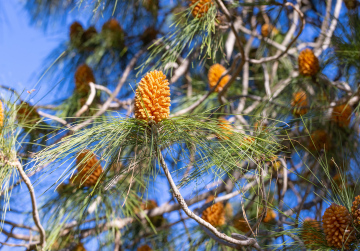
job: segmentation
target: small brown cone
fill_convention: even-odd
[[[211,88],[215,87],[222,74],[226,71],[225,67],[219,64],[215,64],[210,67],[208,74],[208,79],[210,88]],[[215,92],[220,92],[230,79],[231,78],[230,75],[225,75],[221,80],[218,86],[216,87]]]
[[[0,126],[3,126],[4,124],[4,109],[3,104],[0,99]]]
[[[327,132],[324,130],[315,130],[311,135],[311,139],[309,139],[309,150],[312,151],[317,151],[324,150],[325,147],[325,150],[329,150],[330,146],[330,140],[329,140]]]
[[[77,167],[78,173],[73,177],[72,182],[79,185],[81,184],[82,187],[90,187],[95,186],[97,182],[103,171],[101,166],[97,158],[94,153],[93,153],[88,150],[85,150],[78,154],[76,158]]]
[[[118,21],[114,18],[113,18],[103,24],[101,33],[104,35],[104,38],[107,44],[111,47],[117,49],[122,49],[124,46],[125,35],[123,30]]]
[[[339,248],[343,248],[347,249],[351,243],[355,238],[353,228],[351,224],[352,220],[351,216],[347,209],[343,206],[338,205],[334,203],[328,208],[327,208],[322,218],[323,227],[326,236],[327,244],[332,247]]]
[[[303,223],[302,226],[302,228],[300,236],[304,243],[307,247],[310,247],[314,245],[322,243],[321,242],[321,238],[319,235],[320,230],[321,232],[320,222],[310,218],[306,218]]]
[[[192,11],[192,15],[195,17],[200,18],[204,16],[208,11],[209,9],[213,4],[212,0],[191,0],[191,2],[189,6],[193,7]],[[195,7],[193,6],[194,4],[195,6]]]
[[[279,32],[273,25],[265,23],[265,24],[262,25],[261,30],[261,34],[263,37],[267,37],[271,34],[272,35],[277,35]]]
[[[313,51],[309,49],[304,49],[306,50],[301,51],[298,58],[299,69],[299,73],[304,76],[312,76],[316,75],[320,68],[319,62],[318,58],[314,55]]]
[[[75,73],[75,89],[79,94],[86,95],[90,92],[90,87],[89,83],[91,82],[95,84],[95,78],[92,70],[88,65],[84,64],[81,64],[77,69]]]
[[[160,71],[155,70],[146,74],[141,80],[136,91],[135,98],[135,118],[142,120],[149,121],[153,121],[157,123],[164,119],[168,118],[170,111],[170,92],[169,83],[164,74]]]
[[[141,39],[144,44],[145,45],[149,44],[156,39],[156,37],[158,33],[158,31],[153,27],[148,27],[148,29],[147,27],[142,35],[141,34]]]
[[[23,101],[22,101],[19,106],[19,108],[17,112],[17,119],[21,122],[25,122],[34,124],[40,121],[41,119],[41,118],[36,109],[27,103]]]
[[[152,249],[149,245],[145,244],[146,245],[143,245],[138,248],[137,247],[137,251],[152,251]]]
[[[356,226],[360,226],[360,195],[356,196],[354,201],[353,202],[351,210],[352,210],[352,218],[353,216],[354,223]]]
[[[224,206],[222,202],[218,202],[218,203],[213,204],[204,210],[202,214],[202,219],[203,219],[208,222],[213,226],[216,227],[221,226],[225,224],[225,213]],[[206,201],[205,204],[214,200],[214,196],[210,196]]]
[[[234,227],[244,233],[246,233],[250,231],[250,228],[247,222],[243,217],[238,217],[240,218],[235,218],[234,221]]]
[[[347,9],[352,10],[356,9],[357,5],[358,5],[357,0],[344,0],[344,3],[347,8]]]
[[[73,251],[86,251],[86,250],[83,244],[82,243],[78,243],[72,250]]]
[[[80,45],[82,41],[81,40],[82,35],[84,31],[84,30],[81,24],[80,23],[75,21],[71,24],[69,33],[70,41],[73,43],[77,43],[75,44]]]
[[[292,108],[293,106],[293,114],[296,116],[301,116],[305,115],[308,111],[308,109],[303,107],[309,106],[308,105],[308,102],[306,94],[304,91],[301,91],[294,93],[293,96],[291,103]]]
[[[350,123],[352,111],[352,107],[346,104],[342,104],[344,105],[340,105],[333,108],[332,116],[332,120],[336,123],[341,127],[348,127]]]

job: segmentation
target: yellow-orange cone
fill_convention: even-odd
[[[195,17],[200,18],[204,16],[208,11],[209,9],[213,4],[212,0],[191,0],[191,4],[190,2],[189,6],[193,7],[192,11],[192,15]],[[196,6],[193,6],[194,5]]]
[[[319,62],[318,58],[315,55],[312,50],[308,49],[304,49],[306,50],[301,51],[298,58],[299,69],[299,73],[304,76],[314,76],[319,70],[320,69]]]
[[[208,79],[210,87],[211,88],[215,87],[222,74],[226,71],[225,67],[219,64],[215,64],[210,67],[208,74]],[[221,91],[222,89],[227,83],[230,79],[230,75],[225,75],[221,80],[219,84],[215,90],[217,92]]]

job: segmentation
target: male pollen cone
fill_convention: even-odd
[[[222,202],[218,202],[218,203],[213,204],[204,210],[202,214],[202,219],[203,219],[208,222],[213,226],[216,227],[221,226],[225,224],[225,213],[224,206]],[[210,196],[206,201],[205,204],[214,200],[214,196]]]
[[[308,218],[306,218],[303,223],[301,233],[300,235],[305,245],[310,246],[315,244],[319,244],[321,242],[321,238],[319,235],[320,230],[321,232],[320,223],[314,219]]]
[[[137,247],[137,251],[152,251],[152,248],[146,244],[144,245],[143,245],[138,248]]]
[[[330,143],[327,132],[324,130],[320,130],[322,129],[314,131],[311,135],[311,139],[309,141],[309,150],[313,151],[317,151],[325,149],[324,148],[324,146],[326,150],[329,150],[330,144]]]
[[[303,107],[309,106],[308,105],[308,102],[306,94],[306,92],[302,91],[298,91],[300,92],[293,93],[293,97],[291,103],[292,108],[293,106],[293,114],[296,116],[301,116],[305,115],[308,111],[308,109]]]
[[[358,226],[360,226],[360,195],[356,196],[354,201],[353,202],[351,210],[352,210],[352,216],[354,220],[354,224]]]
[[[75,73],[75,88],[77,92],[83,95],[87,95],[89,93],[90,89],[89,83],[91,82],[96,83],[95,80],[95,78],[92,70],[88,65],[84,64],[81,64],[77,69]]]
[[[340,127],[348,127],[350,123],[352,111],[352,107],[346,104],[342,104],[344,105],[340,105],[333,108],[332,116],[332,120],[336,122]]]
[[[83,32],[84,31],[82,25],[78,22],[76,21],[72,23],[70,27],[70,33],[69,31],[70,40],[73,41],[80,38],[80,34],[81,36]]]
[[[78,243],[72,250],[73,251],[86,251],[86,250],[82,243]]]
[[[353,228],[351,224],[352,220],[351,216],[346,207],[338,205],[334,203],[328,208],[327,208],[322,218],[323,227],[326,236],[327,244],[332,247],[340,248],[340,249],[344,246],[345,249],[348,249],[350,243],[355,240]]]
[[[72,181],[76,184],[82,184],[83,187],[90,187],[95,186],[99,178],[103,171],[101,166],[97,158],[94,153],[90,152],[89,150],[85,150],[78,154],[76,158],[77,167],[78,173],[74,177]]]
[[[4,122],[4,109],[3,104],[0,99],[0,126],[3,126]]]
[[[192,15],[195,17],[201,18],[202,17],[207,13],[209,9],[213,4],[212,0],[191,0],[191,3],[188,5],[192,7],[194,4],[195,6],[192,10]]]
[[[219,118],[218,123],[219,126],[222,130],[222,134],[232,135],[233,134],[232,129],[232,125],[227,120],[223,118]],[[226,136],[217,135],[218,138],[221,139],[227,140],[230,138]]]
[[[164,119],[168,118],[170,111],[170,92],[169,83],[164,74],[160,71],[155,70],[146,74],[141,80],[136,91],[135,98],[135,118],[142,120],[148,121],[152,120],[157,123]]]
[[[300,52],[298,59],[299,69],[299,73],[304,76],[313,76],[318,72],[320,68],[318,59],[313,52],[313,51],[307,48],[307,49],[304,50]]]
[[[262,25],[261,30],[261,34],[263,37],[267,37],[270,35],[268,34],[277,35],[279,32],[273,25],[265,23],[265,24]]]
[[[215,87],[222,74],[226,71],[225,67],[219,64],[215,64],[211,66],[208,73],[208,79],[210,87],[211,88]],[[215,92],[218,92],[222,90],[222,89],[227,83],[230,79],[230,75],[225,75],[227,76],[224,76],[217,87],[216,86]]]

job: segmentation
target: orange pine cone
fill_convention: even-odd
[[[298,58],[299,69],[299,73],[304,76],[313,76],[319,71],[320,67],[318,58],[314,55],[313,51],[309,49],[304,49],[306,50],[301,51]]]
[[[3,126],[4,122],[4,109],[3,104],[0,99],[0,126]]]
[[[136,250],[139,251],[152,251],[152,248],[148,245],[146,244],[141,246]]]
[[[338,205],[334,203],[328,208],[327,208],[322,218],[323,227],[326,236],[327,244],[332,247],[340,248],[340,249],[344,246],[346,250],[355,238],[353,228],[351,224],[352,222],[351,216],[346,207]]]
[[[90,89],[89,83],[91,82],[96,84],[92,69],[87,65],[85,64],[81,64],[77,69],[75,73],[75,90],[79,93],[83,95],[87,95],[89,93]]]
[[[219,118],[218,123],[219,127],[223,130],[222,133],[224,134],[231,135],[233,134],[232,130],[232,126],[227,120],[223,118]],[[226,136],[217,135],[218,138],[221,139],[227,140],[230,138]]]
[[[266,215],[262,220],[262,222],[267,223],[274,221],[276,217],[276,215],[275,211],[271,209],[267,209]],[[259,211],[260,214],[262,211],[262,207]]]
[[[225,213],[224,206],[222,202],[218,202],[205,209],[202,214],[202,219],[203,219],[208,222],[213,226],[216,227],[221,226],[225,224]],[[206,201],[205,204],[214,200],[214,196],[210,196]]]
[[[213,4],[212,0],[191,0],[191,4],[190,2],[189,6],[194,8],[192,10],[192,15],[195,17],[200,18],[204,16],[208,11],[209,9]],[[195,7],[192,6],[195,5]]]
[[[81,186],[86,187],[90,187],[95,186],[103,170],[97,158],[94,153],[93,153],[88,150],[85,150],[78,154],[77,158],[76,156],[77,170],[78,172],[71,181],[76,184],[81,184]]]
[[[82,243],[78,243],[72,250],[73,251],[86,251],[86,250],[83,244]]]
[[[308,218],[306,218],[303,223],[301,232],[300,236],[306,246],[310,246],[312,245],[321,243],[321,238],[319,235],[321,230],[320,223],[314,219]]]
[[[333,108],[332,116],[332,120],[336,123],[341,127],[348,127],[350,123],[352,111],[352,109],[349,105],[345,104],[341,105],[340,105]]]
[[[309,141],[309,147],[308,147],[310,151],[316,151],[323,150],[325,146],[325,150],[329,150],[330,146],[330,140],[329,140],[327,132],[324,130],[316,130],[311,134],[311,138]]]
[[[262,25],[261,30],[261,34],[263,37],[267,37],[271,34],[273,35],[277,35],[279,32],[273,25],[265,23],[265,24]]]
[[[351,10],[354,10],[357,6],[357,1],[355,0],[344,0],[344,3],[347,8],[347,9]]]
[[[246,233],[250,231],[250,228],[246,220],[242,217],[234,219],[234,227],[244,233]]]
[[[135,118],[142,120],[148,121],[152,120],[157,123],[164,119],[168,118],[170,111],[170,92],[169,83],[164,74],[160,71],[155,70],[146,74],[141,80],[136,91],[135,98]]]
[[[354,224],[358,226],[360,226],[360,195],[356,196],[354,201],[353,202],[351,210],[352,212],[352,216],[354,220]]]
[[[214,64],[216,65],[211,66],[208,73],[208,79],[210,88],[211,88],[215,87],[222,74],[226,71],[225,67],[219,64]],[[230,79],[230,75],[225,75],[227,76],[224,76],[215,90],[215,92],[218,92],[222,90],[222,89],[227,83]]]
[[[291,102],[291,106],[294,107],[293,112],[294,115],[296,116],[300,116],[305,115],[308,111],[308,109],[306,108],[302,108],[308,106],[308,102],[306,94],[304,91],[300,91],[295,93],[294,92],[293,97]]]

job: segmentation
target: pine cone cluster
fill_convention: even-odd
[[[354,222],[354,223],[356,226],[360,226],[360,195],[356,196],[354,201],[353,202],[351,210],[352,211],[352,215]]]
[[[308,102],[306,94],[306,92],[302,91],[301,91],[294,93],[293,96],[291,103],[291,106],[294,107],[293,110],[293,114],[296,116],[301,116],[305,115],[308,111],[308,109],[303,107],[309,106],[308,105]]]
[[[340,105],[333,108],[332,116],[332,120],[336,123],[341,127],[348,127],[350,123],[352,111],[352,107],[346,104],[342,104],[344,105]]]
[[[168,118],[170,111],[170,92],[169,83],[164,74],[160,71],[155,70],[146,74],[144,78],[142,78],[136,91],[135,98],[135,118],[142,120],[148,121],[152,120],[157,123],[164,119]]]
[[[300,236],[306,246],[310,246],[321,243],[321,236],[320,238],[321,230],[320,223],[314,219],[308,218],[306,218],[303,223],[301,232]]]
[[[89,82],[96,83],[94,75],[92,70],[88,65],[84,64],[81,64],[77,69],[75,73],[75,90],[82,95],[88,95],[89,91],[90,93],[90,89]]]
[[[94,153],[90,152],[89,150],[85,150],[78,154],[76,158],[77,168],[78,172],[74,177],[72,180],[73,183],[81,185],[83,187],[90,187],[95,186],[97,182],[103,171],[98,159],[97,158]]]
[[[152,251],[152,249],[149,245],[145,244],[146,245],[143,245],[138,248],[137,247],[137,251]]]
[[[312,151],[319,151],[324,149],[329,150],[330,146],[330,141],[328,137],[328,135],[326,131],[321,129],[315,131],[311,134],[311,138],[309,141],[309,150]]]
[[[299,69],[299,73],[304,76],[312,76],[316,75],[320,68],[319,61],[317,57],[315,55],[312,50],[308,49],[304,49],[306,50],[301,51],[298,58]]]
[[[208,222],[213,226],[216,227],[221,226],[225,224],[225,212],[224,205],[221,201],[210,206],[203,211],[202,215],[202,219],[203,219]],[[205,204],[214,200],[214,196],[211,196],[206,200]]]
[[[263,37],[267,37],[271,34],[272,35],[277,35],[279,32],[273,25],[265,23],[265,24],[262,25],[261,30],[261,34]]]
[[[226,71],[225,67],[219,64],[215,64],[210,67],[208,74],[208,79],[210,88],[211,88],[215,87],[222,74]],[[230,79],[230,75],[225,75],[221,80],[218,86],[216,87],[215,92],[218,92],[222,90],[222,89],[227,83]]]
[[[209,9],[213,4],[212,0],[191,0],[191,2],[189,6],[193,7],[192,11],[192,15],[195,17],[200,18],[204,16],[208,11]],[[195,7],[192,6],[195,5]]]
[[[353,231],[352,223],[352,219],[350,214],[346,208],[346,207],[338,205],[334,203],[328,208],[327,208],[322,218],[323,227],[326,236],[327,244],[332,247],[341,248],[348,248],[351,243],[355,238]]]
[[[4,119],[5,115],[4,114],[4,109],[3,104],[0,99],[0,126],[3,126],[4,124]]]
[[[78,49],[93,50],[96,46],[87,44],[97,35],[97,31],[96,28],[92,26],[85,30],[84,30],[83,26],[78,22],[76,21],[71,24],[70,29],[69,35],[70,39],[70,43],[76,48]]]

